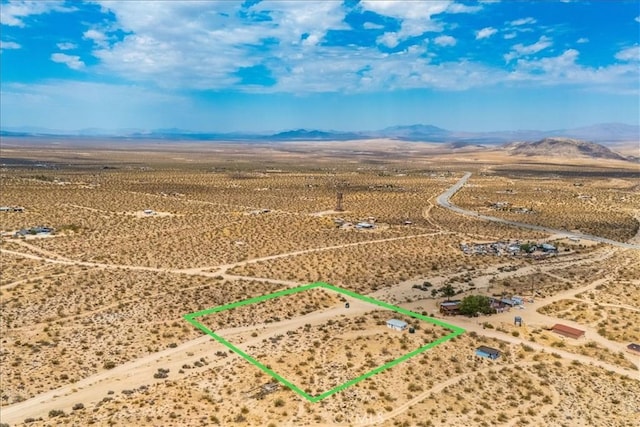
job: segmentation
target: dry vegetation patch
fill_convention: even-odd
[[[377,310],[354,318],[341,318],[314,325],[308,324],[303,327],[288,331],[286,335],[274,337],[253,348],[253,352],[260,351],[258,359],[292,382],[311,395],[319,395],[377,368],[450,333],[448,330],[389,311]],[[403,320],[417,328],[414,334],[392,330],[386,326],[386,321],[393,317]]]
[[[621,241],[627,241],[636,235],[640,226],[634,216],[640,208],[640,195],[631,189],[640,182],[629,173],[625,180],[626,186],[609,187],[610,177],[605,176],[590,178],[559,179],[558,175],[549,174],[536,176],[522,176],[497,174],[493,176],[473,176],[470,181],[471,185],[466,186],[453,197],[453,202],[464,208],[515,221],[569,230],[578,230],[582,232]],[[489,206],[496,203],[505,203],[508,207],[497,209]],[[533,213],[517,213],[519,208],[528,208]]]
[[[617,306],[608,304],[604,305],[597,302],[586,302],[578,300],[560,300],[539,309],[541,313],[556,317],[590,325],[597,328],[598,334],[613,341],[622,342],[636,342],[640,341],[640,309],[636,308]],[[618,304],[625,301],[618,300]],[[592,291],[588,293],[598,292]]]
[[[182,320],[183,314],[269,292],[273,286],[259,282],[245,281],[222,281],[201,277],[160,273],[66,267],[66,275],[37,278],[18,285],[2,296],[2,325],[3,349],[0,358],[1,365],[10,367],[9,372],[3,376],[2,404],[12,403],[59,386],[72,383],[97,372],[195,338],[201,335]]]
[[[368,293],[413,278],[452,272],[462,261],[469,267],[480,269],[500,262],[500,258],[478,257],[465,257],[458,248],[458,239],[454,236],[443,234],[363,244],[341,248],[314,252],[289,257],[251,263],[228,270],[230,274],[307,282],[324,281],[361,293]]]
[[[547,382],[553,384],[560,397],[558,404],[552,411],[542,417],[546,425],[556,425],[564,427],[606,425],[632,427],[636,425],[637,416],[640,405],[640,381],[609,372],[603,372],[597,368],[582,364],[556,365],[555,363],[537,367],[538,374]]]
[[[46,263],[3,252],[0,282],[2,405],[8,405],[198,338],[203,332],[189,326],[181,315],[273,292],[281,286],[248,279],[258,277],[307,283],[322,280],[365,294],[384,287],[389,302],[399,295],[399,285],[412,280],[451,283],[459,289],[498,273],[506,258],[464,256],[458,244],[471,239],[537,241],[548,238],[546,234],[470,218],[433,205],[436,196],[456,182],[463,170],[472,170],[475,176],[452,200],[463,207],[522,222],[571,229],[625,241],[637,234],[640,205],[637,172],[583,166],[516,165],[509,170],[493,167],[506,159],[502,154],[465,153],[464,158],[437,147],[391,142],[332,143],[312,145],[320,154],[308,157],[310,146],[292,144],[251,146],[230,144],[122,145],[105,150],[95,146],[82,154],[66,140],[57,145],[27,143],[1,155],[34,161],[1,170],[0,206],[25,206],[25,212],[0,213],[0,231],[7,233],[39,225],[55,227],[55,238],[17,241],[4,234],[0,248],[32,256],[111,264],[103,267]],[[634,426],[640,401],[639,381],[575,362],[570,363],[555,354],[466,333],[314,404],[283,387],[262,397],[255,391],[274,380],[211,339],[211,354],[198,358],[188,351],[171,372],[160,371],[137,383],[91,400],[80,390],[77,404],[56,410],[28,425],[361,425],[483,425]],[[333,295],[305,292],[282,304],[251,306],[211,318],[214,328],[240,326],[250,328],[231,335],[277,371],[285,372],[311,393],[319,393],[442,335],[442,330],[420,322],[415,334],[396,333],[380,323],[388,319],[382,310],[307,326],[301,321],[282,335],[252,337],[252,331],[266,331],[280,321],[294,322],[344,303]],[[564,257],[539,262],[542,270],[518,277],[497,279],[491,284],[521,294],[533,285],[540,296],[602,280],[608,281],[577,295],[581,300],[560,301],[545,308],[551,315],[593,324],[601,335],[615,341],[637,340],[640,265],[637,251],[567,242],[575,266],[551,268]],[[535,325],[500,324],[500,331],[551,347],[634,369],[626,357],[590,340],[571,342]],[[211,268],[246,261],[228,272],[250,277],[236,280],[181,274],[169,269]],[[355,223],[371,218],[384,225],[373,232],[338,229],[334,218]],[[500,349],[504,354],[496,361],[475,358],[474,349],[481,344]],[[486,204],[501,201],[535,210],[530,214],[490,209]],[[337,192],[343,192],[343,212],[317,215],[335,209]],[[149,209],[168,215],[128,215]],[[134,270],[128,266],[154,267],[159,271]],[[507,261],[527,269],[530,261]],[[281,258],[259,261],[253,259],[274,255]],[[412,289],[416,299],[426,294]]]
[[[212,329],[231,328],[261,325],[267,323],[277,322],[294,318],[308,314],[315,311],[337,306],[342,303],[342,299],[333,292],[329,292],[323,289],[314,288],[309,290],[236,307],[198,317],[196,321]]]
[[[497,296],[503,292],[508,294],[519,295],[531,295],[537,298],[541,298],[548,297],[565,290],[571,289],[579,284],[574,282],[560,278],[541,272],[535,272],[531,274],[513,276],[505,279],[493,280],[490,282],[495,286],[491,288]]]
[[[252,174],[247,177],[221,172],[198,173],[168,170],[111,170],[81,177],[72,174],[67,179],[83,179],[101,183],[99,187],[53,186],[48,182],[19,176],[8,180],[3,189],[2,202],[10,205],[21,203],[27,207],[25,213],[0,216],[0,229],[13,230],[42,224],[54,227],[58,233],[58,238],[31,242],[36,246],[78,260],[96,262],[179,268],[227,263],[285,252],[364,241],[379,238],[412,235],[432,228],[422,216],[423,206],[443,188],[444,184],[432,185],[433,179],[425,176],[395,176],[381,177],[371,173],[351,174]],[[333,208],[338,187],[344,194],[344,220],[356,222],[372,217],[391,226],[378,233],[349,233],[337,229],[331,217],[316,217],[310,213]],[[253,210],[266,208],[270,211],[263,215],[245,215]],[[157,215],[128,215],[128,213],[154,210]],[[47,172],[51,176],[65,176],[65,171]],[[405,220],[412,221],[413,227],[402,226]],[[138,216],[144,217],[144,221],[136,221]]]
[[[564,300],[557,301],[538,309],[538,312],[551,316],[569,320],[579,323],[588,324],[592,324],[606,317],[606,314],[604,308],[600,306],[571,299],[562,299]]]
[[[100,402],[84,402],[87,411],[66,411],[65,422],[76,423],[147,425],[275,425],[350,425],[365,419],[378,421],[395,409],[422,395],[426,398],[431,388],[452,377],[471,375],[477,370],[498,369],[507,362],[499,361],[495,363],[477,359],[472,354],[481,340],[464,335],[456,338],[314,404],[309,403],[300,396],[284,387],[260,398],[255,395],[261,386],[272,381],[268,376],[257,369],[247,369],[245,360],[233,355],[214,354],[203,361],[184,360],[189,365],[199,362],[203,369],[185,369],[160,383],[150,385],[142,384],[130,388],[127,393],[106,394]],[[353,359],[368,360],[366,355],[356,350],[370,336],[357,341],[354,336],[349,338],[353,345]],[[316,351],[315,357],[320,359],[324,346],[314,347],[310,336],[295,335],[298,339],[308,341]],[[482,340],[483,344],[490,345],[508,352],[507,344],[492,340]],[[319,376],[333,376],[333,371],[319,370]],[[288,369],[309,369],[297,362]],[[415,339],[420,338],[423,332],[417,331]]]
[[[606,304],[612,304],[625,305],[633,307],[640,308],[640,280],[633,281],[629,280],[618,280],[613,282],[604,284],[597,285],[593,290],[587,291],[576,295],[576,297],[582,299],[597,303]]]
[[[513,239],[522,240],[536,240],[548,237],[547,234],[530,230],[522,229],[502,224],[469,217],[459,214],[455,214],[448,210],[439,206],[435,206],[430,212],[430,217],[434,223],[440,226],[441,228],[475,238],[478,238],[490,241],[504,240],[508,241]]]
[[[64,268],[37,260],[27,258],[9,253],[2,253],[1,257],[2,269],[0,276],[0,287],[5,288],[14,287],[19,284],[30,280],[36,277],[47,275],[64,274]],[[21,254],[25,252],[22,248],[16,245],[12,250],[20,250]],[[1,248],[10,248],[11,246],[2,244]],[[0,290],[0,295],[5,298],[5,292]]]
[[[621,366],[628,369],[637,370],[637,366],[626,358],[621,346],[619,351],[612,350],[593,340],[588,338],[574,339],[566,338],[555,333],[550,330],[551,324],[543,325],[516,326],[510,323],[502,322],[496,325],[490,324],[499,331],[516,336],[525,340],[541,344],[547,347],[560,349],[572,353],[588,356],[615,365]]]

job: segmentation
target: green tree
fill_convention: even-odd
[[[465,315],[472,316],[477,316],[479,313],[484,314],[490,314],[494,313],[494,309],[491,306],[491,301],[489,297],[480,295],[469,295],[471,296],[464,297],[461,302],[459,308],[460,313]]]
[[[450,302],[450,298],[456,294],[456,291],[454,287],[449,283],[448,283],[443,287],[442,287],[440,291],[441,291],[442,295],[446,297],[448,302],[449,300]]]

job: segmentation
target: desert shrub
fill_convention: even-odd
[[[50,418],[62,416],[66,415],[65,414],[63,410],[62,410],[53,409],[49,411],[49,414],[48,414]]]

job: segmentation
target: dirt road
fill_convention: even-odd
[[[472,174],[467,171],[464,176],[455,184],[436,198],[438,204],[443,207],[457,213],[475,218],[521,228],[545,232],[545,233],[561,235],[570,238],[577,238],[611,245],[627,249],[640,249],[640,244],[620,242],[605,238],[588,234],[567,231],[555,229],[548,227],[513,221],[486,215],[482,215],[477,212],[464,209],[455,205],[450,202],[450,198],[464,186]]]
[[[154,353],[83,379],[75,383],[46,392],[32,398],[0,409],[2,422],[12,424],[20,422],[29,417],[46,417],[50,409],[62,409],[68,412],[75,403],[83,403],[87,407],[100,401],[111,391],[117,393],[162,381],[152,378],[158,368],[170,369],[169,379],[176,379],[193,372],[209,369],[219,364],[228,363],[229,359],[216,359],[214,352],[224,348],[205,335],[172,348]],[[51,252],[25,253],[4,249],[0,251],[53,264],[152,271],[167,273],[199,275],[211,277],[218,275],[231,278],[240,278],[226,273],[233,267],[251,263],[352,246],[438,235],[442,231],[436,232],[389,238],[310,249],[274,255],[224,265],[186,269],[168,269],[129,265],[115,265],[72,260]],[[496,330],[483,329],[481,325],[471,320],[459,318],[448,318],[447,322],[484,336],[492,337],[514,344],[525,344],[537,350],[556,353],[566,359],[600,367],[606,370],[640,379],[638,372],[604,362],[588,356],[577,354],[531,342]],[[242,340],[238,347],[244,349],[269,337],[309,324],[319,324],[340,314],[352,317],[372,309],[370,305],[352,300],[350,309],[346,311],[342,305],[295,318],[265,325],[256,337]],[[437,198],[439,204],[456,212],[478,218],[551,233],[557,233],[610,244],[618,247],[640,249],[640,245],[617,242],[597,237],[573,233],[483,216],[457,207],[449,202],[450,197],[463,186],[472,174],[468,173],[457,183]],[[530,322],[548,323],[557,320],[537,313],[536,308],[564,298],[572,298],[579,293],[596,286],[601,282],[596,281],[584,287],[567,291],[528,306],[524,314]],[[184,363],[190,363],[201,358],[211,360],[207,366],[193,369],[184,374],[177,374]],[[620,350],[620,344],[596,337],[598,333],[591,328],[587,328],[590,337],[611,350]],[[298,286],[298,282],[248,277],[242,279],[267,281],[275,285],[288,286]],[[237,337],[246,332],[248,328],[233,328],[217,331],[227,337]],[[461,375],[436,386],[429,392],[434,392],[460,380]],[[403,405],[392,412],[396,416],[411,405]],[[371,295],[374,299],[385,289]],[[511,318],[512,314],[505,314],[505,319]],[[25,247],[33,251],[37,247]],[[409,307],[408,303],[399,306]],[[636,361],[636,366],[640,366],[640,362]]]

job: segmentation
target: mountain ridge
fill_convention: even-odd
[[[640,141],[640,126],[617,123],[603,123],[570,129],[560,129],[548,131],[533,130],[493,131],[474,132],[470,131],[453,131],[427,124],[399,125],[372,131],[346,131],[307,129],[303,128],[276,132],[218,132],[192,131],[175,128],[158,129],[147,131],[140,129],[123,129],[109,130],[93,128],[70,131],[28,127],[0,129],[0,136],[29,137],[94,137],[175,140],[248,141],[332,141],[375,139],[389,139],[418,142],[441,142],[474,145],[478,144],[497,145],[518,141],[523,142],[533,142],[552,137],[580,139],[598,143],[629,141]]]
[[[561,137],[551,137],[532,142],[520,142],[510,143],[502,146],[511,154],[514,155],[537,156],[548,156],[570,158],[583,157],[618,160],[630,160],[630,159],[615,152],[603,145],[576,139]]]

